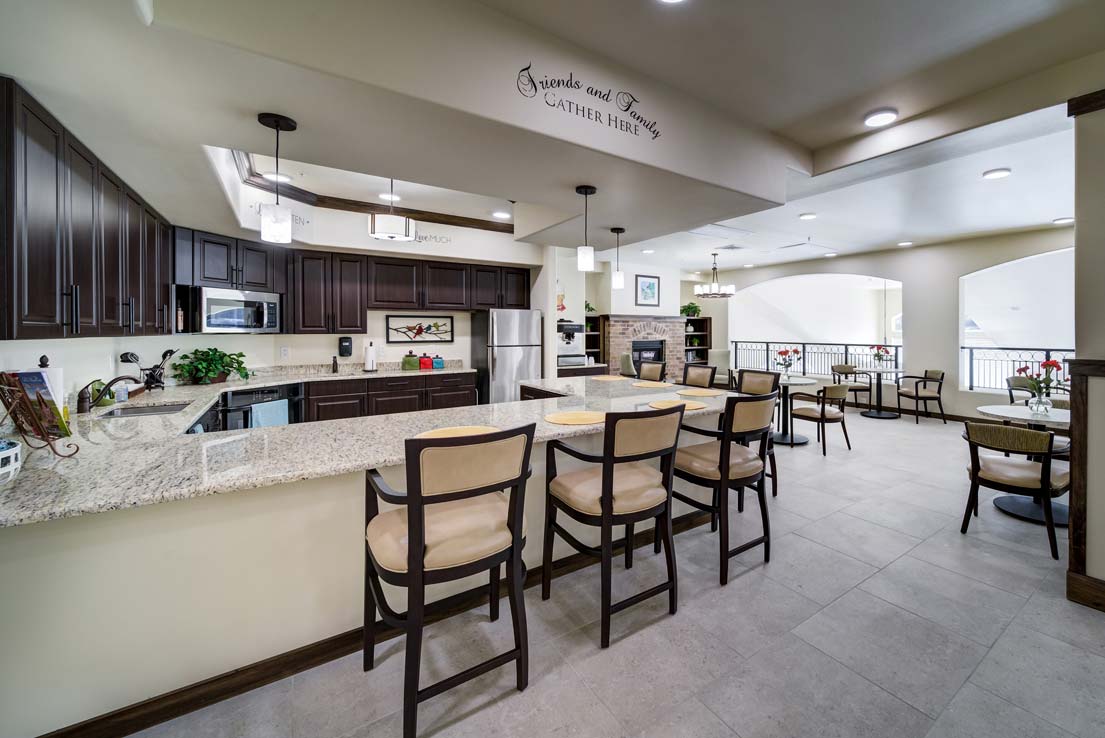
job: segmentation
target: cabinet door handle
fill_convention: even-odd
[[[62,293],[68,295],[71,299],[71,313],[70,332],[74,335],[80,335],[79,299],[79,285],[72,283],[68,293]]]
[[[129,297],[127,306],[128,308],[128,325],[131,336],[136,334],[135,319],[135,301],[133,297]]]
[[[172,334],[172,329],[170,321],[170,316],[168,303],[164,303],[162,307],[162,313],[163,319],[162,326],[162,332],[165,334]]]

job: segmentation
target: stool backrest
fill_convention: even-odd
[[[779,390],[781,375],[777,372],[741,369],[738,373],[735,391],[742,393],[756,395],[768,394]]]
[[[1050,454],[1052,447],[1054,434],[1047,431],[1040,431],[1017,427],[986,423],[965,422],[966,438],[971,445],[1002,452],[1021,454]]]
[[[664,381],[666,362],[640,361],[639,378],[643,380],[654,381]]]
[[[835,364],[831,366],[831,370],[834,374],[847,375],[855,374],[856,370],[855,365],[849,364]]]
[[[741,440],[764,433],[771,427],[774,415],[775,406],[778,396],[777,391],[765,394],[753,396],[731,397],[727,399],[724,419],[729,422],[723,421],[723,428],[727,427],[729,433],[737,437]]]
[[[705,365],[689,365],[685,365],[682,384],[690,386],[708,388],[712,387],[716,373],[718,367]]]
[[[834,404],[847,399],[849,389],[847,384],[834,384],[823,387],[824,396],[826,400],[834,401]]]
[[[679,405],[670,408],[640,412],[612,413],[606,414],[606,452],[603,456],[618,462],[625,460],[641,460],[660,456],[673,452],[678,441],[679,432],[685,406]]]
[[[531,424],[519,428],[476,435],[445,438],[407,439],[405,443],[407,467],[407,497],[423,499],[428,504],[442,501],[477,496],[525,484],[536,424]]]

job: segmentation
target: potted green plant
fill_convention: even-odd
[[[701,307],[694,302],[690,302],[680,307],[680,314],[683,316],[693,318],[699,317],[701,313]]]
[[[182,354],[173,366],[173,376],[178,382],[199,384],[224,383],[230,374],[236,374],[243,379],[247,379],[250,374],[244,363],[244,353],[240,352],[230,354],[216,348],[196,349],[190,353]]]

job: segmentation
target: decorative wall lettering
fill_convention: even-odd
[[[572,71],[566,76],[542,75],[534,78],[532,62],[518,70],[516,86],[519,93],[526,98],[537,98],[539,91],[546,106],[616,130],[624,134],[656,140],[662,135],[657,120],[646,117],[639,109],[640,100],[629,91],[598,87],[591,85],[584,86],[583,81],[575,77]],[[587,104],[588,99],[608,104],[613,100],[613,105],[617,112],[605,111]],[[583,101],[573,94],[583,95]]]

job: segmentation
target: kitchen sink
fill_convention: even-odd
[[[149,406],[123,407],[112,409],[99,417],[122,417],[141,416],[170,414],[178,412],[188,407],[191,403],[178,403],[172,404]]]

